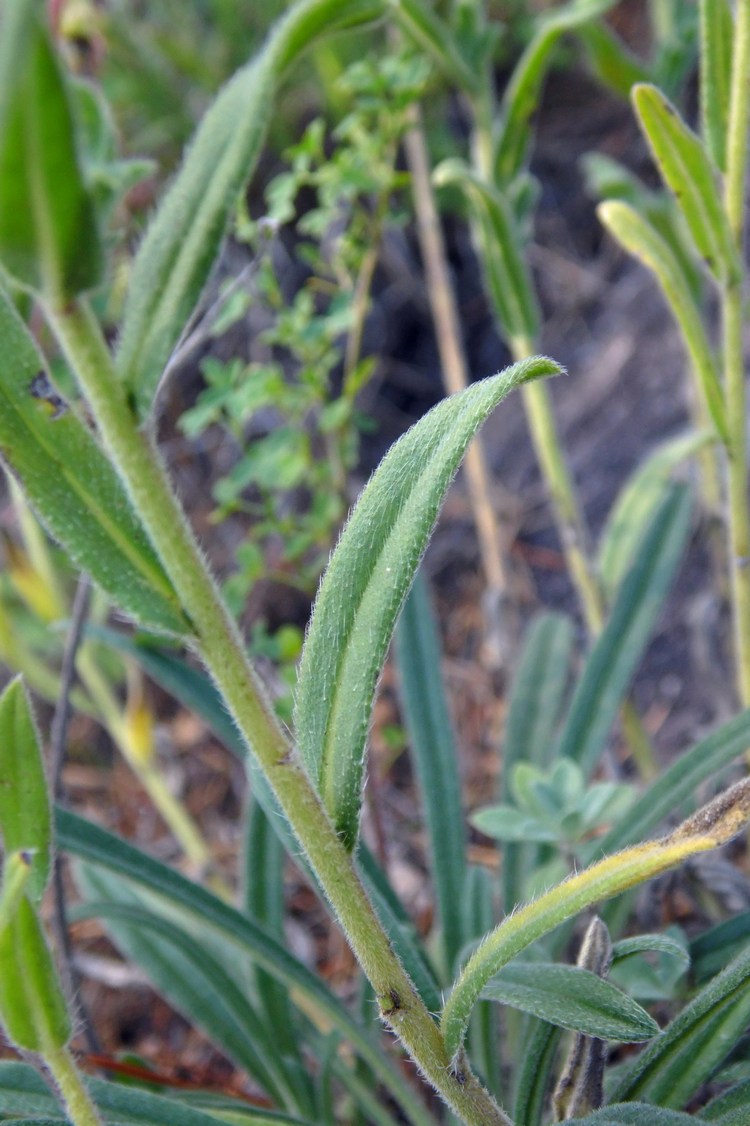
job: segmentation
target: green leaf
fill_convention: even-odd
[[[634,107],[663,179],[674,195],[692,236],[697,252],[710,272],[722,283],[735,283],[741,276],[741,268],[718,188],[718,173],[698,136],[682,121],[674,107],[656,87],[644,83],[635,87],[632,94]]]
[[[642,1007],[613,985],[590,971],[572,966],[533,962],[529,963],[514,963],[505,967],[484,986],[480,997],[520,1009],[557,1026],[602,1039],[635,1042],[650,1039],[659,1032],[659,1026]]]
[[[523,362],[440,403],[393,446],[365,488],[343,532],[321,584],[302,656],[295,712],[295,725],[300,753],[343,839],[353,847],[358,829],[366,741],[374,690],[396,620],[425,548],[445,492],[474,433],[494,407],[519,383],[561,370],[551,361],[539,357]]]
[[[190,631],[175,594],[127,497],[117,475],[87,427],[59,400],[45,373],[33,341],[4,292],[0,288],[0,339],[4,343],[0,368],[0,456],[18,478],[26,494],[52,535],[59,541],[79,568],[86,572],[130,615],[156,629],[184,635]]]
[[[573,697],[557,751],[558,756],[568,756],[578,762],[587,777],[595,767],[634,671],[654,627],[657,615],[680,560],[689,529],[691,501],[687,486],[673,486],[655,515],[642,542],[635,562],[622,584],[606,625],[587,660]]]
[[[667,818],[682,810],[684,803],[692,799],[697,789],[750,748],[750,710],[747,710],[721,727],[681,756],[652,784],[648,787],[625,817],[596,842],[596,854],[608,854],[644,839]]]
[[[92,1079],[87,1081],[87,1087],[108,1126],[176,1126],[217,1126],[217,1117],[191,1108],[183,1103],[128,1086]],[[57,1101],[44,1080],[35,1069],[26,1064],[2,1061],[0,1065],[0,1092],[3,1113],[10,1114],[44,1116],[44,1121],[67,1124],[68,1118],[60,1112]],[[278,1118],[261,1113],[255,1122],[279,1122]],[[238,1109],[246,1110],[246,1104],[238,1102]]]
[[[429,842],[430,863],[441,925],[445,964],[450,968],[465,938],[456,905],[461,899],[466,877],[465,852],[466,847],[457,752],[440,670],[440,640],[432,615],[428,591],[424,579],[418,574],[404,607],[395,636],[395,649],[404,712],[412,756],[422,797]]]
[[[572,0],[572,2],[543,17],[513,72],[504,94],[501,107],[501,122],[497,140],[494,162],[494,180],[499,185],[507,185],[522,168],[533,133],[531,120],[539,104],[541,86],[550,63],[553,50],[562,34],[581,27],[604,13],[614,6],[614,0]]]
[[[681,962],[687,967],[690,963],[690,956],[684,947],[668,936],[659,934],[643,934],[620,940],[613,945],[613,965],[622,960],[644,952],[655,952],[667,954]]]
[[[120,376],[133,394],[142,417],[150,411],[162,372],[205,287],[239,195],[258,161],[271,113],[278,79],[289,64],[319,35],[368,20],[382,13],[382,4],[366,0],[300,0],[276,25],[259,55],[230,78],[204,116],[189,147],[182,166],[155,215],[133,265],[116,362]]]
[[[599,543],[598,558],[598,570],[608,603],[612,602],[625,576],[635,560],[639,543],[658,509],[663,504],[670,487],[670,475],[679,464],[702,447],[711,437],[704,434],[689,433],[672,439],[660,446],[639,465],[622,487],[611,509]]]
[[[434,171],[433,178],[436,186],[457,185],[466,193],[475,224],[475,235],[488,292],[493,302],[504,333],[511,342],[527,342],[535,339],[538,333],[540,314],[534,290],[521,248],[519,226],[505,197],[501,192],[481,181],[463,161],[451,158],[442,162]]]
[[[719,1123],[719,1126],[745,1126],[750,1118],[750,1079],[739,1083],[710,1102],[701,1110],[701,1119]]]
[[[471,69],[458,49],[454,30],[421,0],[389,0],[396,22],[406,36],[410,39],[430,58],[434,61],[452,85],[465,92],[475,93],[479,85],[479,75]]]
[[[734,21],[730,5],[724,0],[700,0],[700,99],[702,136],[718,169],[726,172],[726,142],[729,110],[734,28]]]
[[[566,1119],[562,1126],[688,1126],[695,1123],[695,1118],[686,1114],[646,1104],[629,1104],[608,1106],[584,1118]]]
[[[49,878],[51,833],[50,822],[50,808],[42,752],[29,701],[21,679],[17,677],[5,690],[0,698],[0,833],[6,854],[17,851],[30,854],[31,868],[28,890],[35,903],[39,904]]]
[[[746,946],[750,937],[750,911],[746,911],[730,919],[723,921],[695,938],[690,945],[690,956],[693,962],[692,975],[697,982],[701,983],[717,973],[736,955]]]
[[[653,272],[682,333],[708,413],[725,445],[729,440],[725,399],[711,347],[703,326],[700,312],[693,298],[689,280],[683,273],[680,263],[668,244],[646,218],[625,202],[612,200],[599,205],[596,212],[603,224],[624,248]]]
[[[294,998],[297,994],[306,1001],[306,1010],[318,1014],[350,1041],[377,1077],[410,1116],[418,1122],[425,1120],[418,1098],[393,1062],[386,1057],[369,1030],[363,1028],[319,978],[289,953],[285,947],[244,915],[189,880],[112,834],[59,807],[56,811],[57,840],[60,848],[131,881],[135,886],[156,894],[169,908],[193,914],[197,928],[212,928],[224,943],[234,944],[243,957],[248,957],[282,983]]]
[[[42,6],[35,0],[16,0],[3,6],[0,27],[0,262],[21,284],[39,290],[58,303],[96,285],[101,275],[102,255],[93,200],[83,177],[78,156],[71,97],[58,59],[42,21]]]
[[[257,1080],[269,1096],[284,1109],[299,1110],[296,1093],[284,1066],[284,1058],[272,1026],[265,1023],[238,984],[235,974],[222,964],[206,946],[181,927],[145,908],[126,882],[105,872],[83,865],[76,876],[85,898],[84,906],[75,910],[76,919],[95,917],[103,920],[116,946],[129,959],[145,970],[157,991],[179,1010],[190,1023],[197,1024],[213,1043]]]
[[[521,660],[512,685],[503,745],[502,797],[507,801],[510,796],[509,783],[516,762],[527,761],[542,766],[550,762],[555,733],[570,672],[570,661],[573,638],[572,622],[569,618],[556,614],[546,614],[536,619],[529,630]],[[504,910],[509,913],[520,900],[534,856],[533,850],[509,844],[503,849],[502,882]]]
[[[648,79],[648,72],[638,57],[630,51],[604,22],[586,24],[577,31],[577,37],[582,41],[591,68],[598,80],[622,98],[627,99],[633,86]]]
[[[745,1030],[750,1019],[750,948],[743,951],[727,968],[704,987],[671,1023],[654,1043],[644,1050],[617,1084],[612,1097],[619,1100],[644,1100],[668,1107],[679,1107],[686,1103],[725,1058]]]
[[[524,1029],[524,1037],[516,1056],[518,1061],[513,1112],[514,1126],[540,1126],[547,1104],[548,1089],[562,1029],[544,1021],[527,1017]]]
[[[54,964],[37,913],[25,894],[19,901],[11,919],[0,932],[0,965],[6,968],[0,977],[0,1022],[11,1041],[20,1049],[41,1054],[64,1047],[73,1033],[65,1001]]]

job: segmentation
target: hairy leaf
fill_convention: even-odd
[[[30,855],[31,869],[28,886],[29,894],[38,906],[49,878],[51,833],[49,799],[41,748],[29,701],[20,678],[16,678],[5,690],[0,698],[0,833],[6,854],[20,850]]]

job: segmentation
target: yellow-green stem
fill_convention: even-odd
[[[738,689],[742,705],[750,705],[750,522],[748,514],[745,368],[742,331],[743,313],[743,295],[741,282],[728,282],[722,296],[725,389],[730,437],[728,452],[729,547]],[[750,0],[737,0],[727,138],[727,164],[725,184],[725,209],[741,261],[744,256],[745,200],[748,136],[748,124],[750,120]]]
[[[341,842],[297,754],[279,725],[264,689],[248,659],[242,639],[221,598],[149,436],[139,431],[97,324],[86,306],[74,305],[50,314],[57,336],[85,392],[104,441],[194,629],[193,644],[216,683],[233,718],[263,770],[345,932],[361,966],[373,986],[382,1017],[396,1033],[424,1075],[467,1126],[511,1126],[511,1121],[467,1067],[453,1068],[439,1030],[400,963],[358,877],[354,861]]]
[[[61,1048],[51,1048],[44,1054],[44,1060],[53,1078],[62,1098],[67,1115],[73,1126],[103,1126],[103,1121],[89,1095],[83,1079],[78,1070],[68,1046]]]

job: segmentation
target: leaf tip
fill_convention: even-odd
[[[740,832],[750,819],[750,778],[745,778],[718,796],[679,825],[668,839],[670,843],[675,843],[693,838],[706,838],[712,842],[712,848],[727,843]]]

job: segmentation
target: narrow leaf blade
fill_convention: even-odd
[[[602,1039],[635,1042],[651,1039],[659,1030],[658,1025],[643,1008],[613,985],[590,971],[578,967],[533,962],[512,964],[505,967],[482,990],[481,997],[518,1008],[557,1026]]]
[[[573,697],[557,753],[577,760],[585,775],[589,775],[596,764],[638,661],[653,629],[656,616],[681,558],[689,528],[691,504],[689,490],[684,486],[672,486],[671,491],[655,516],[641,545],[636,562],[623,582],[607,623],[589,656]]]
[[[50,868],[51,828],[49,798],[41,748],[28,697],[20,678],[16,678],[5,690],[0,698],[0,831],[6,855],[18,851],[30,854],[31,869],[28,886],[31,897],[38,906],[48,881]]]
[[[632,96],[634,108],[665,183],[673,193],[690,231],[697,253],[711,273],[721,282],[735,282],[740,274],[738,258],[717,186],[717,173],[700,139],[680,118],[675,108],[657,88],[648,84],[635,86]]]
[[[461,787],[455,743],[439,665],[440,642],[433,618],[425,581],[418,575],[406,601],[395,635],[397,664],[400,675],[401,693],[412,754],[424,806],[425,819],[430,843],[429,854],[442,930],[446,966],[450,967],[464,940],[460,915],[455,906],[460,902],[466,876],[464,825],[461,801]]]
[[[117,359],[118,373],[134,395],[141,415],[148,413],[166,364],[206,285],[240,191],[251,176],[263,145],[279,74],[320,34],[379,15],[382,6],[361,0],[301,0],[277,24],[260,54],[231,78],[202,119],[181,168],[156,213],[135,260],[128,289]]]
[[[303,652],[299,676],[295,715],[300,753],[343,839],[352,847],[357,837],[366,739],[375,686],[397,617],[436,519],[443,496],[474,433],[494,407],[513,387],[533,378],[556,373],[561,370],[550,360],[534,357],[439,404],[394,445],[365,488],[343,532],[320,587]]]
[[[4,292],[0,288],[0,338],[3,342],[3,356],[0,365],[0,455],[16,476],[44,523],[73,559],[121,607],[138,620],[158,630],[184,635],[190,631],[171,585],[127,497],[117,475],[88,429],[70,410],[60,414],[34,342]]]
[[[722,171],[726,171],[726,140],[729,108],[732,49],[734,30],[734,22],[730,5],[724,0],[700,0],[700,99],[702,134],[716,166]]]
[[[96,285],[101,274],[102,256],[94,204],[79,163],[71,96],[48,33],[41,22],[40,5],[34,0],[18,0],[3,7],[0,33],[0,261],[18,281],[60,302]]]

